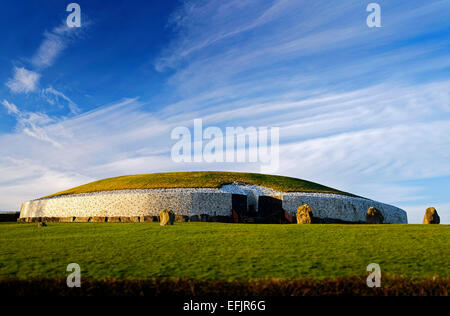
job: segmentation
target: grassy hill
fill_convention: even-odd
[[[137,175],[130,175],[104,179],[83,185],[47,196],[50,197],[64,195],[118,190],[141,189],[176,188],[217,188],[223,185],[238,182],[268,187],[283,192],[314,192],[343,194],[352,196],[354,195],[312,182],[290,177],[250,173],[225,172],[205,171],[203,172],[185,172],[163,173],[157,173]]]

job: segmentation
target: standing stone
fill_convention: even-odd
[[[313,221],[313,215],[311,209],[311,207],[307,204],[305,204],[297,208],[297,216],[296,214],[297,220],[297,224],[311,224]]]
[[[425,215],[423,220],[423,224],[440,224],[440,218],[435,208],[434,207],[430,207],[426,209]]]
[[[384,218],[381,212],[382,211],[380,211],[374,207],[370,207],[366,215],[366,224],[383,224],[384,222]]]
[[[163,210],[161,211],[160,212],[160,225],[163,226],[169,225],[173,225],[175,218],[175,216],[172,210]]]

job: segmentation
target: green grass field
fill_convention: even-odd
[[[225,184],[229,184],[235,182],[239,182],[268,187],[283,192],[310,192],[333,193],[349,195],[354,195],[315,183],[295,178],[253,173],[222,172],[202,171],[198,172],[151,173],[153,174],[131,175],[104,179],[60,192],[53,194],[47,197],[54,196],[117,190],[140,189],[175,188],[217,188]]]
[[[437,276],[450,278],[450,227],[445,225],[266,225],[207,223],[177,223],[173,226],[160,227],[158,223],[49,223],[47,227],[39,228],[34,224],[1,223],[0,228],[0,279],[13,278],[25,279],[34,278],[63,278],[67,276],[66,265],[72,262],[78,263],[82,270],[82,277],[97,280],[114,278],[131,280],[153,277],[178,277],[205,280],[222,280],[276,278],[287,279],[316,279],[357,276],[367,276],[366,266],[373,262],[380,264],[383,275],[389,275],[422,278]]]

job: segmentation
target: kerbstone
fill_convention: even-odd
[[[423,224],[440,224],[440,218],[435,208],[434,207],[430,207],[426,209],[425,215],[423,220]]]

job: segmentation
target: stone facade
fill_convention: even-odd
[[[135,190],[131,191],[113,191],[65,196],[35,200],[23,203],[20,217],[121,217],[144,216],[159,216],[159,212],[163,209],[172,209],[176,215],[183,215],[190,216],[198,214],[205,214],[223,216],[228,216],[231,214],[232,202],[232,194],[221,192],[195,192],[191,190]]]
[[[294,217],[298,207],[304,204],[310,205],[315,217],[337,221],[357,223],[364,223],[366,214],[369,207],[374,206],[382,212],[386,223],[407,223],[407,213],[396,207],[366,199],[333,194],[309,193],[284,193],[265,188],[241,184],[231,184],[218,189],[162,189],[111,191],[54,197],[35,200],[23,203],[20,214],[20,218],[107,218],[157,217],[162,209],[170,209],[179,217],[190,217],[202,214],[213,216],[224,216],[231,217],[233,209],[245,215],[242,204],[247,203],[247,210],[256,207],[255,211],[270,213],[271,206],[257,205],[266,201],[281,200],[281,207]]]
[[[295,216],[298,206],[305,204],[310,206],[315,217],[326,219],[337,220],[345,222],[362,223],[366,223],[366,215],[369,208],[374,207],[382,212],[384,219],[384,223],[407,223],[407,216],[406,212],[396,207],[382,203],[367,199],[333,194],[311,193],[304,193],[297,192],[293,193],[287,193],[282,196],[282,206],[290,215]]]

